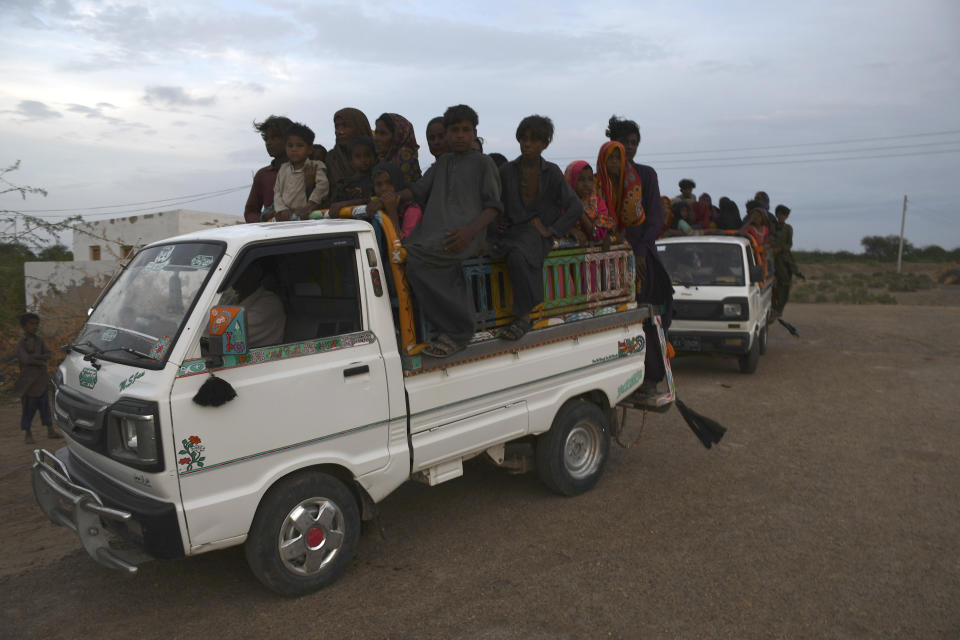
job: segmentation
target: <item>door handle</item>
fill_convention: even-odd
[[[344,370],[343,374],[345,378],[366,373],[369,373],[369,365],[361,365],[348,368]]]

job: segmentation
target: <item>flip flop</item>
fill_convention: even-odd
[[[531,328],[531,322],[527,320],[516,319],[502,331],[498,335],[499,338],[515,341],[523,337]]]
[[[467,344],[458,343],[446,334],[441,334],[421,351],[422,354],[433,358],[446,358],[465,349]]]

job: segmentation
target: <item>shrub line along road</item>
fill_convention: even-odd
[[[0,634],[12,638],[72,638],[95,632],[101,638],[276,637],[307,632],[317,637],[462,638],[725,637],[960,637],[960,374],[960,307],[796,305],[788,306],[787,319],[800,329],[800,340],[776,327],[755,376],[738,374],[735,361],[693,357],[674,361],[681,396],[691,407],[720,421],[730,430],[719,448],[704,451],[675,412],[650,416],[640,446],[627,451],[614,446],[606,473],[594,491],[571,500],[549,494],[532,474],[515,477],[476,460],[466,465],[464,477],[436,487],[407,484],[380,505],[384,537],[372,526],[363,533],[357,558],[342,580],[332,587],[299,600],[279,599],[263,589],[247,570],[241,548],[146,566],[132,579],[93,564],[68,530],[49,524],[34,505],[29,483],[30,454],[17,429],[18,405],[0,406],[0,545]],[[634,413],[628,430],[637,433],[639,415]]]

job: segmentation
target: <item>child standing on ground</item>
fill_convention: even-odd
[[[296,122],[287,131],[285,148],[288,161],[281,166],[274,190],[274,207],[276,221],[285,221],[295,219],[306,219],[311,211],[320,207],[328,194],[329,188],[325,163],[309,158],[313,153],[314,133],[309,127]],[[308,197],[306,192],[305,171],[308,167],[312,168],[315,185]]]
[[[19,318],[24,332],[16,347],[16,353],[20,368],[20,374],[14,386],[14,393],[21,397],[21,428],[24,432],[24,443],[31,444],[35,442],[31,432],[31,425],[34,415],[39,411],[42,424],[47,427],[47,437],[52,438],[62,438],[53,428],[49,401],[47,364],[52,355],[42,339],[37,334],[40,317],[33,313],[26,313]]]
[[[513,321],[498,336],[510,340],[518,340],[531,329],[531,311],[544,300],[543,264],[555,241],[565,236],[583,215],[583,206],[558,166],[542,158],[542,153],[552,141],[554,129],[551,119],[538,115],[531,115],[521,121],[516,131],[516,138],[520,146],[521,156],[499,168],[506,229],[490,238],[490,254],[496,258],[504,258],[507,264],[513,293]]]

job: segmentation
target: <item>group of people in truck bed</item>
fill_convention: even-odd
[[[723,199],[716,215],[706,199],[710,221],[675,215],[684,208],[661,196],[655,169],[634,162],[641,135],[635,121],[612,116],[594,165],[587,160],[572,161],[564,170],[542,157],[553,139],[554,127],[550,119],[536,114],[523,118],[515,131],[520,153],[512,162],[500,154],[485,155],[477,131],[479,115],[467,105],[454,105],[428,123],[425,133],[434,164],[422,173],[413,125],[399,113],[381,113],[372,126],[360,110],[345,107],[333,114],[335,145],[329,151],[316,143],[311,128],[276,115],[255,124],[273,161],[257,172],[244,210],[247,222],[300,220],[316,209],[366,205],[368,212],[383,211],[398,231],[407,253],[406,276],[419,306],[439,334],[421,352],[430,357],[448,357],[465,348],[475,332],[474,304],[461,261],[483,253],[506,261],[513,292],[513,321],[497,335],[504,340],[520,340],[531,328],[531,312],[544,300],[542,269],[545,258],[561,239],[573,239],[584,245],[627,241],[635,252],[638,280],[638,301],[659,307],[665,325],[669,325],[672,301],[671,279],[657,257],[655,241],[671,229],[711,225],[727,229],[727,199]],[[644,392],[653,394],[665,374],[656,328],[650,326],[647,338],[647,372]],[[757,236],[762,244],[770,231],[765,213],[762,219],[748,206],[747,222],[739,231]]]

